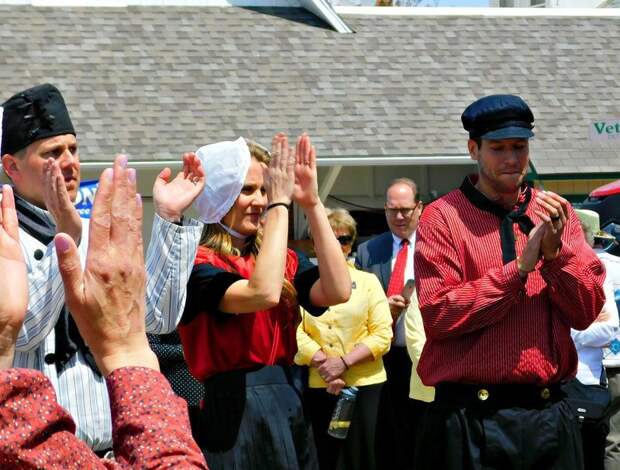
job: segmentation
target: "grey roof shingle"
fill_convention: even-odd
[[[338,34],[303,9],[262,9],[201,7],[58,8],[0,5],[0,97],[5,98],[28,86],[50,80],[63,91],[79,134],[83,160],[108,160],[122,148],[136,159],[168,159],[206,143],[243,135],[267,144],[275,131],[309,132],[321,156],[354,155],[449,155],[466,153],[466,134],[460,126],[460,114],[467,104],[483,94],[512,92],[524,96],[535,112],[537,137],[532,144],[532,158],[539,173],[573,173],[587,171],[620,172],[620,140],[602,143],[590,142],[587,129],[594,120],[620,117],[620,18],[551,17],[344,16],[356,34]]]

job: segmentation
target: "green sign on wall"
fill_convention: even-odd
[[[606,120],[602,120],[591,123],[589,135],[591,140],[596,141],[605,141],[615,139],[620,139],[620,119],[610,119]]]

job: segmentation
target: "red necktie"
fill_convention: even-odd
[[[387,296],[400,295],[403,289],[405,281],[405,271],[407,263],[409,239],[403,239],[401,242],[401,247],[397,255],[396,260],[391,275],[387,291]]]

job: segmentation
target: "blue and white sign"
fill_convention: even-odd
[[[98,185],[98,180],[81,181],[79,191],[76,198],[75,206],[81,218],[89,219],[90,217],[95,195]]]

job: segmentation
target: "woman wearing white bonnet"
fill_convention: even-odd
[[[292,364],[297,349],[296,336],[300,305],[313,315],[321,315],[328,306],[348,301],[351,290],[351,282],[347,267],[318,195],[315,151],[307,135],[300,136],[295,150],[289,147],[286,135],[279,133],[273,137],[271,155],[259,145],[240,140],[204,146],[197,153],[209,178],[203,194],[195,203],[205,227],[188,288],[186,307],[179,329],[189,370],[205,387],[205,398],[195,434],[212,470],[245,469],[317,469],[316,451],[300,399],[300,392]],[[296,202],[304,211],[314,237],[318,268],[302,254],[287,248],[290,202]]]

